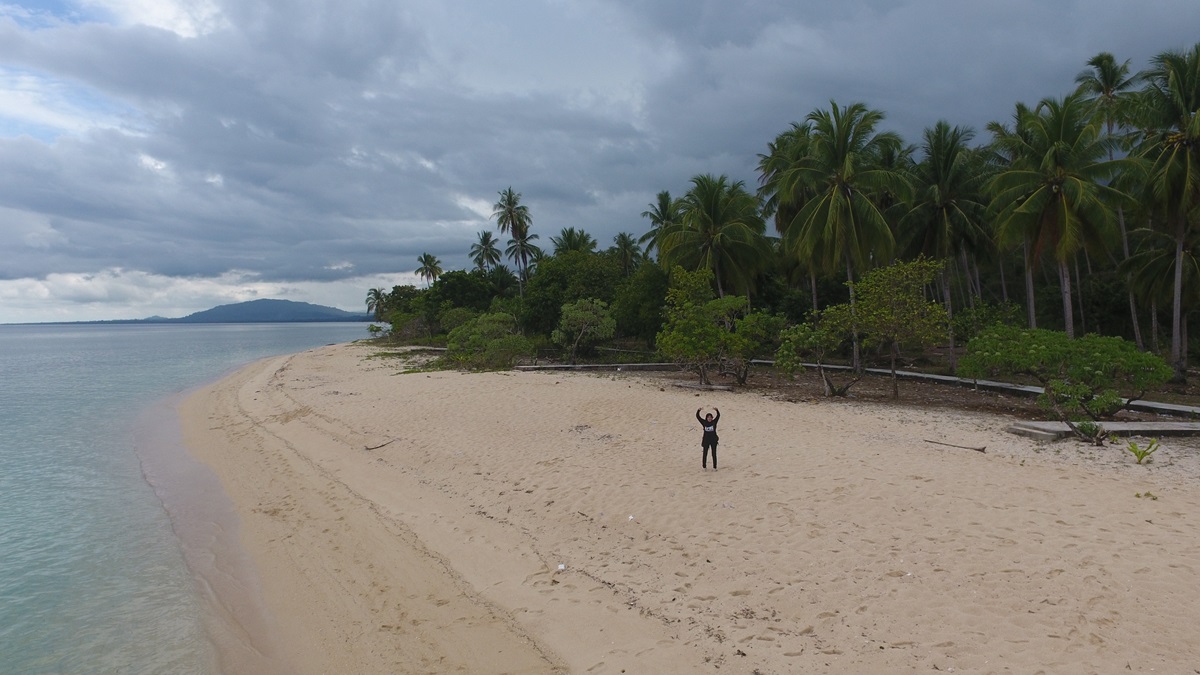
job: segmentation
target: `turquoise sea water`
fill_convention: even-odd
[[[211,380],[237,366],[259,358],[368,337],[364,324],[274,324],[266,325],[80,325],[0,326],[0,673],[211,673],[216,659],[202,622],[202,606],[165,509],[145,478],[134,443],[140,414],[159,400]]]

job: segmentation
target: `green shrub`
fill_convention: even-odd
[[[595,344],[611,338],[615,332],[616,324],[605,302],[590,297],[562,305],[558,326],[552,333],[552,341],[569,351],[569,361],[574,364],[578,352],[590,350]]]
[[[1080,433],[1075,422],[1084,418],[1095,422],[1110,418],[1133,401],[1143,397],[1150,388],[1167,382],[1173,373],[1165,361],[1156,355],[1140,351],[1131,343],[1120,338],[1091,335],[1072,340],[1065,333],[1040,329],[1024,329],[1007,326],[995,326],[985,330],[968,343],[966,355],[960,364],[960,373],[967,377],[984,377],[1026,375],[1035,378],[1045,390],[1038,402],[1071,426],[1077,435],[1091,441],[1098,440]]]
[[[515,317],[510,314],[483,314],[452,330],[447,341],[447,349],[444,362],[453,367],[471,370],[494,370],[510,368],[521,359],[530,357],[534,352],[532,343],[518,331]]]
[[[451,307],[442,311],[438,317],[438,323],[443,331],[449,332],[475,318],[479,313],[469,308],[463,307]]]
[[[790,376],[804,370],[803,360],[810,358],[814,361],[823,386],[825,397],[846,396],[850,388],[861,379],[861,374],[850,372],[844,380],[840,382],[834,379],[831,371],[825,367],[831,357],[837,354],[850,340],[851,315],[848,304],[832,305],[821,312],[811,312],[809,322],[785,329],[780,335],[781,343],[776,351],[775,366],[778,370]]]

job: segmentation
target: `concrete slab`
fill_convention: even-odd
[[[1135,421],[1133,422],[1102,422],[1101,426],[1113,436],[1137,436],[1156,437],[1200,435],[1200,422],[1177,422]],[[1070,429],[1065,422],[1041,421],[1025,421],[1013,425],[1008,430],[1013,433],[1043,440],[1057,440],[1071,435]]]
[[[1057,441],[1069,434],[1069,430],[1063,425],[1063,430],[1046,430],[1015,424],[1008,428],[1008,432],[1041,441]]]

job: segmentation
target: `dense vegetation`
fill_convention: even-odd
[[[881,128],[885,114],[861,103],[818,108],[771,139],[758,159],[759,183],[756,189],[722,175],[696,175],[682,197],[661,191],[643,213],[645,233],[621,233],[605,248],[587,232],[569,226],[543,241],[533,231],[533,215],[512,186],[501,191],[492,213],[500,236],[484,230],[469,250],[474,269],[444,271],[435,255],[423,254],[417,272],[427,286],[370,290],[367,309],[392,326],[392,339],[446,343],[451,361],[470,367],[499,367],[530,356],[562,359],[597,358],[599,348],[619,348],[692,366],[703,382],[720,373],[744,383],[751,357],[778,355],[782,366],[795,370],[803,359],[846,362],[857,372],[867,358],[894,365],[904,349],[936,357],[935,366],[953,373],[963,346],[994,324],[1057,331],[1068,341],[1091,333],[1129,341],[1133,352],[1164,355],[1176,379],[1187,376],[1189,319],[1200,299],[1200,42],[1187,50],[1162,52],[1140,73],[1106,52],[1091,59],[1068,94],[1029,105],[1018,103],[1007,119],[988,124],[985,133],[937,120],[915,145]],[[1029,373],[998,353],[1006,343],[989,332],[988,359],[970,359],[972,369]],[[849,388],[823,373],[828,394]],[[1094,391],[1075,407],[1091,415]],[[1042,332],[1019,337],[1051,343]],[[1127,352],[1104,342],[1114,355]]]

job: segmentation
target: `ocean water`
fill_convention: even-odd
[[[205,630],[196,581],[187,567],[167,512],[144,476],[135,441],[145,411],[164,398],[212,380],[235,367],[263,357],[368,337],[364,324],[200,325],[80,325],[0,326],[0,674],[71,673],[212,673],[215,667],[214,648]]]

